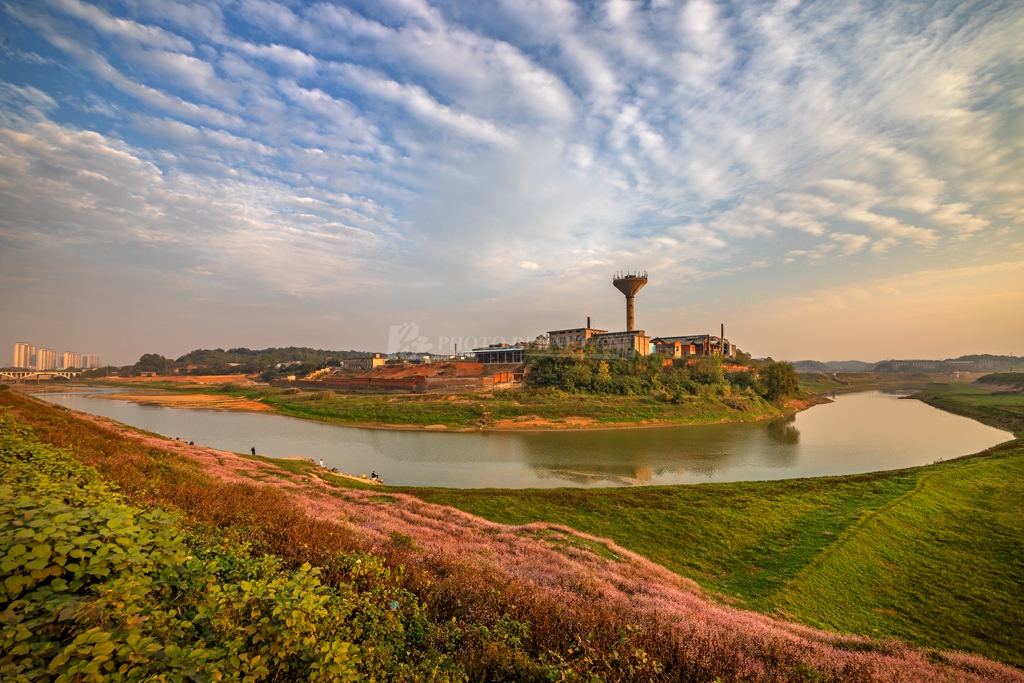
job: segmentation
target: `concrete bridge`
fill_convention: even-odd
[[[0,381],[9,380],[18,383],[23,383],[34,379],[38,383],[42,380],[52,380],[58,378],[69,380],[76,378],[81,374],[81,371],[67,370],[0,370]]]

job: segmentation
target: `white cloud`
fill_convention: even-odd
[[[909,19],[903,7],[820,1],[744,6],[733,11],[708,1],[602,4],[593,11],[567,0],[491,0],[460,6],[405,0],[346,6],[254,0],[231,4],[169,0],[104,4],[75,0],[5,5],[6,17],[43,39],[35,67],[12,48],[2,58],[20,66],[0,86],[0,117],[7,131],[2,164],[6,194],[4,239],[43,246],[120,234],[125,244],[174,245],[203,262],[175,267],[175,278],[206,271],[210,283],[235,282],[241,262],[266,260],[274,266],[245,275],[290,296],[319,296],[344,282],[373,282],[382,261],[400,273],[379,295],[432,306],[431,289],[459,283],[460,305],[507,295],[510,307],[540,274],[563,288],[550,305],[575,310],[608,272],[623,266],[646,266],[676,290],[716,297],[737,282],[758,293],[783,272],[791,285],[843,280],[862,267],[889,269],[997,261],[1024,236],[1024,83],[1014,76],[1024,68],[1024,5],[981,5],[954,21],[930,5]],[[721,286],[698,290],[710,278]]]

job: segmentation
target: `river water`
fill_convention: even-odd
[[[229,451],[248,452],[254,445],[258,454],[273,457],[302,456],[318,460],[347,474],[378,474],[391,485],[515,488],[573,486],[589,487],[777,479],[860,473],[917,466],[976,452],[1013,438],[1010,434],[937,409],[915,400],[900,400],[900,393],[873,391],[837,395],[832,403],[815,406],[788,419],[756,423],[586,431],[450,433],[341,427],[271,414],[157,407],[91,396],[104,390],[43,393],[39,397],[79,411],[102,415],[145,430]]]

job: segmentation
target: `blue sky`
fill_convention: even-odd
[[[819,359],[947,356],[979,352],[1024,354],[1024,21],[1021,2],[571,2],[556,0],[441,2],[406,0],[336,3],[35,0],[2,4],[0,63],[0,345],[22,340],[50,348],[100,353],[105,361],[124,363],[149,350],[175,356],[197,347],[313,345],[328,348],[385,349],[392,326],[413,323],[435,351],[455,337],[525,337],[592,319],[596,327],[623,328],[623,301],[609,282],[616,269],[647,269],[652,281],[637,299],[637,323],[651,334],[704,333],[726,323],[728,336],[755,355]]]

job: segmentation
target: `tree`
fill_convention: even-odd
[[[133,375],[143,372],[155,372],[159,375],[164,375],[169,374],[174,362],[158,354],[143,354],[138,361],[131,369]]]
[[[759,375],[759,380],[761,388],[761,393],[767,400],[776,401],[784,399],[796,394],[799,387],[797,374],[792,363],[771,361],[765,364],[761,369]]]

